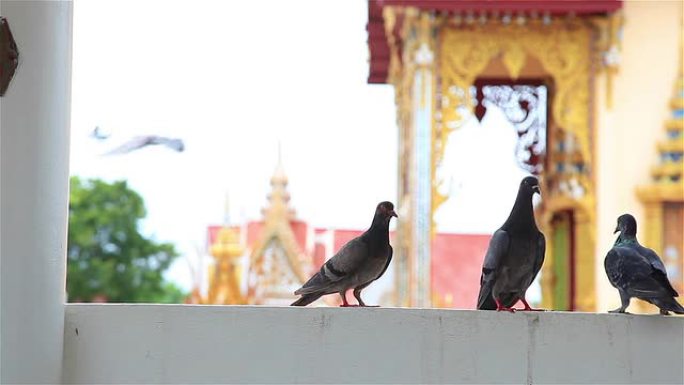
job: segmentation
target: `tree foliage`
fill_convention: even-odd
[[[142,197],[128,187],[125,181],[109,183],[99,180],[83,180],[72,176],[70,188],[69,221],[67,262],[67,294],[70,302],[89,302],[103,300],[110,302],[182,302],[184,294],[172,284],[164,281],[162,274],[170,265],[177,254],[173,245],[168,243],[158,243],[143,236],[140,232],[138,226],[139,221],[145,217],[146,211]]]

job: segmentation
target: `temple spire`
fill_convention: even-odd
[[[673,95],[670,102],[671,116],[665,123],[665,127],[667,132],[665,139],[659,142],[657,146],[659,155],[659,161],[657,165],[653,167],[651,174],[654,183],[664,185],[682,185],[683,181],[684,163],[684,72],[681,56],[679,68],[675,81]]]
[[[269,202],[268,206],[262,210],[262,212],[267,221],[284,218],[288,220],[294,218],[294,210],[289,207],[290,195],[288,191],[287,191],[288,179],[283,166],[281,149],[279,141],[278,146],[278,162],[271,180],[271,190],[267,197]]]
[[[291,292],[306,281],[307,276],[304,272],[310,269],[309,262],[297,242],[292,226],[292,222],[295,218],[295,212],[289,205],[290,195],[287,190],[288,180],[282,162],[282,156],[279,144],[278,149],[278,162],[271,180],[271,190],[267,197],[269,203],[261,210],[264,217],[262,231],[252,250],[249,260],[249,265],[247,295],[251,302],[256,304],[271,303],[278,303],[284,298],[288,299]]]

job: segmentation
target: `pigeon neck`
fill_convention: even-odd
[[[617,238],[614,245],[619,246],[619,245],[630,244],[638,244],[638,242],[635,234],[630,234],[621,232],[619,236]]]
[[[389,237],[389,220],[385,218],[381,215],[375,215],[371,225],[367,232],[370,235],[376,237]]]
[[[533,230],[538,231],[534,217],[532,202],[532,194],[519,191],[514,205],[508,218],[502,227],[503,230],[514,232],[528,232],[525,230]]]

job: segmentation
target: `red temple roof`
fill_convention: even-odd
[[[432,243],[431,260],[431,285],[433,296],[437,301],[436,306],[474,309],[479,289],[480,269],[491,235],[438,233]],[[350,240],[362,234],[365,230],[313,228],[303,221],[293,219],[290,223],[300,250],[311,259],[311,265],[312,271],[306,272],[311,274],[318,270],[325,261],[330,258]],[[242,239],[249,250],[260,238],[264,224],[260,221],[250,221],[244,226],[230,226],[233,230],[239,233],[245,232]],[[207,231],[207,247],[211,246],[216,240],[218,232],[223,226],[208,226]],[[395,233],[391,232],[390,237],[393,242]]]
[[[622,0],[464,0],[368,0],[368,22],[367,26],[370,55],[370,66],[368,83],[386,83],[387,79],[390,57],[390,52],[384,26],[382,11],[384,6],[409,6],[424,10],[432,10],[444,13],[472,12],[479,13],[528,13],[535,12],[539,14],[560,15],[568,14],[583,15],[599,15],[613,12],[621,8]],[[398,39],[399,23],[398,22],[394,32]]]

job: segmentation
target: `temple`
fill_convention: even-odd
[[[295,299],[294,292],[348,241],[362,234],[366,229],[338,229],[313,227],[303,220],[297,218],[287,190],[288,178],[280,160],[270,181],[271,189],[260,219],[238,224],[227,223],[208,226],[206,251],[212,258],[206,273],[197,279],[188,303],[207,304],[287,305]],[[438,289],[444,296],[433,298],[436,307],[474,308],[478,290],[479,269],[478,264],[487,247],[490,235],[480,234],[455,234],[445,233],[436,235],[433,257],[441,269],[436,272],[434,281]],[[397,303],[397,294],[392,277],[394,271],[390,270],[385,277],[367,289],[373,301],[391,307]],[[325,306],[336,306],[341,303],[338,296],[325,296],[315,304]],[[453,258],[469,262],[466,269],[449,262]],[[390,232],[391,241],[395,241],[395,232]]]
[[[540,278],[542,305],[548,309],[594,311],[616,302],[617,296],[604,278],[603,257],[611,245],[615,218],[626,211],[635,214],[640,223],[642,243],[652,247],[665,259],[672,279],[681,292],[683,259],[682,160],[681,18],[667,18],[668,12],[682,16],[681,2],[649,7],[644,3],[611,1],[445,1],[378,0],[368,2],[369,84],[390,84],[395,90],[399,144],[398,206],[406,213],[398,224],[394,264],[398,306],[435,306],[448,295],[437,281],[445,265],[435,254],[439,247],[435,236],[443,230],[444,219],[456,212],[449,208],[468,198],[450,185],[455,165],[465,163],[501,180],[502,195],[505,181],[528,173],[539,176],[544,196],[536,208],[537,221],[547,238],[546,259]],[[482,134],[464,144],[465,132],[505,132],[504,125],[517,138],[513,151],[519,170],[487,167],[488,159],[457,157],[467,147],[479,147],[482,153],[492,153],[495,140]],[[657,120],[663,120],[662,106],[674,79],[677,83],[664,138],[656,138]],[[453,270],[469,268],[476,258],[460,260],[455,254],[448,261]],[[642,64],[646,51],[661,66],[657,69]],[[643,162],[656,156],[658,160],[650,172]],[[658,32],[658,49],[645,36],[652,36]]]
[[[663,255],[673,283],[682,289],[682,163],[684,108],[682,86],[682,2],[542,1],[369,2],[371,38],[371,54],[371,82],[389,83],[397,92],[400,173],[399,202],[403,220],[393,239],[396,258],[392,271],[395,304],[439,306],[449,293],[439,284],[446,274],[451,285],[466,268],[480,269],[469,257],[482,254],[474,249],[461,253],[466,240],[455,238],[459,245],[440,256],[444,209],[466,199],[462,190],[445,188],[450,179],[447,166],[464,166],[479,173],[485,165],[479,158],[454,161],[467,147],[492,152],[491,131],[469,146],[454,147],[466,132],[490,120],[527,143],[511,146],[517,169],[540,176],[546,189],[537,214],[551,243],[542,275],[542,301],[553,308],[595,309],[600,312],[502,312],[411,308],[298,308],[279,306],[201,306],[174,304],[66,304],[65,290],[69,184],[69,148],[72,71],[73,2],[2,1],[2,15],[8,21],[19,52],[16,73],[1,99],[2,273],[0,383],[94,384],[113,383],[562,383],[684,384],[684,317],[603,313],[620,301],[602,272],[603,256],[614,241],[615,218],[629,211],[639,220],[639,239]],[[228,221],[215,232],[208,249],[216,258],[210,288],[201,288],[193,297],[218,302],[275,303],[307,270],[332,254],[348,233],[329,233],[316,242],[317,229],[302,230],[289,205],[284,174],[277,167],[269,201],[248,242],[250,223],[235,227]],[[275,287],[250,293],[249,269],[259,268]],[[498,182],[514,172],[489,168],[490,178]]]
[[[403,214],[392,237],[394,257],[390,271],[376,285],[378,303],[391,306],[475,308],[482,260],[495,222],[474,223],[485,212],[507,213],[518,182],[523,175],[535,174],[542,182],[543,197],[536,207],[537,222],[547,238],[546,264],[530,291],[539,292],[531,301],[548,309],[590,311],[605,310],[617,301],[617,295],[604,276],[603,257],[612,244],[615,218],[626,211],[635,215],[640,223],[640,240],[664,257],[674,287],[684,290],[684,240],[683,138],[682,133],[683,105],[681,50],[681,23],[657,24],[670,9],[616,1],[429,1],[380,0],[368,2],[369,84],[387,84],[395,89],[398,143],[398,196],[395,202]],[[192,302],[234,304],[287,304],[295,290],[346,242],[366,230],[313,228],[289,206],[288,180],[280,163],[271,180],[272,189],[261,219],[235,225],[209,226],[207,248],[213,259],[206,294],[195,291]],[[639,53],[649,50],[663,66],[663,71],[650,71],[643,81]],[[639,36],[644,32],[666,27],[679,34],[664,33],[657,50]],[[634,311],[654,311],[635,300]],[[472,199],[491,202],[485,207],[474,207]],[[318,303],[337,305],[336,297]],[[660,112],[669,103],[670,117]],[[656,130],[664,120],[665,133]],[[638,95],[659,95],[644,100]]]

